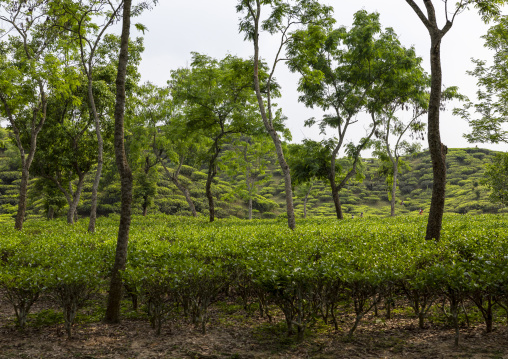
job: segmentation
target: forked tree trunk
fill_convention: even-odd
[[[290,170],[288,165],[285,159],[280,139],[272,123],[270,84],[271,79],[275,68],[272,69],[272,72],[268,81],[267,100],[268,108],[266,111],[264,100],[261,93],[259,78],[259,31],[261,4],[259,0],[256,0],[256,8],[254,22],[254,26],[255,26],[253,39],[254,47],[254,86],[260,110],[260,112],[265,128],[270,135],[275,145],[278,161],[283,173],[285,186],[286,209],[288,220],[288,226],[290,229],[294,229],[296,225],[294,210],[293,197]]]
[[[170,173],[163,161],[159,158],[158,158],[164,169],[167,175],[179,190],[181,191],[185,198],[188,204],[192,214],[195,217],[197,217],[197,212],[196,210],[188,189],[182,184],[179,182],[178,178],[183,161],[183,156],[180,160],[179,166],[173,175]]]
[[[116,84],[115,127],[114,139],[116,163],[120,174],[121,182],[121,212],[116,251],[115,260],[112,270],[108,301],[105,317],[105,322],[110,323],[118,323],[120,320],[120,306],[122,295],[122,281],[120,272],[125,269],[126,263],[128,242],[131,217],[132,191],[132,182],[133,184],[132,172],[127,161],[124,143],[125,86],[126,74],[128,59],[128,47],[130,28],[131,6],[131,0],[124,0],[122,32],[121,37],[121,43]]]

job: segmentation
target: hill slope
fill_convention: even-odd
[[[489,150],[476,148],[449,149],[447,160],[447,195],[445,211],[464,214],[495,213],[508,211],[488,202],[489,191],[479,183],[484,173],[484,165],[491,162],[495,152]],[[363,212],[365,216],[385,216],[390,214],[388,187],[384,179],[378,173],[379,165],[377,159],[366,159],[364,166],[365,178],[363,182],[352,181],[340,194],[345,216],[358,215]],[[429,210],[432,187],[432,167],[428,151],[403,158],[412,169],[400,175],[398,188],[396,214],[417,213],[419,208]],[[265,176],[270,177],[260,190],[253,202],[254,218],[272,218],[285,213],[284,186],[281,172],[273,158]],[[0,151],[0,219],[9,220],[16,211],[17,193],[20,178],[13,152]],[[216,217],[221,218],[232,216],[243,218],[247,218],[247,203],[234,193],[235,181],[241,181],[242,175],[230,179],[220,173],[212,188],[216,198]],[[170,214],[191,215],[184,197],[177,188],[165,175],[164,171],[160,168],[157,183],[157,195],[149,211]],[[207,215],[208,204],[205,195],[206,168],[196,168],[184,166],[181,172],[181,181],[188,187],[198,212]],[[328,183],[316,181],[308,197],[307,215],[329,217],[336,216]],[[118,213],[120,206],[120,189],[114,169],[101,181],[98,214],[103,215]],[[33,179],[30,200],[29,217],[46,217],[50,205],[54,206],[56,216],[64,216],[66,211],[65,201],[49,198],[33,185],[37,179]],[[89,212],[92,180],[93,174],[89,174],[86,182],[78,212],[79,216],[87,216]],[[303,216],[304,199],[303,195],[294,197],[296,216]],[[141,213],[139,199],[134,206],[134,213]]]

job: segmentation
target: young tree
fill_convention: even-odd
[[[279,164],[283,172],[285,184],[286,208],[289,228],[294,229],[296,224],[295,220],[290,169],[285,158],[280,138],[277,132],[277,127],[274,123],[274,114],[272,108],[272,97],[274,93],[273,81],[276,68],[278,63],[285,60],[282,56],[283,50],[292,37],[290,30],[296,26],[311,23],[332,24],[332,7],[320,5],[318,1],[311,0],[282,1],[278,0],[238,0],[237,11],[246,14],[240,22],[239,30],[245,34],[245,39],[251,41],[254,47],[254,86],[263,123],[274,143]],[[266,79],[260,72],[260,31],[280,36],[280,44],[277,50],[269,75]],[[261,10],[268,7],[271,11],[266,19],[262,20]]]
[[[428,110],[428,121],[427,125],[429,149],[433,166],[433,176],[434,180],[426,234],[426,239],[439,241],[445,202],[446,172],[446,161],[447,147],[441,142],[440,127],[440,113],[442,85],[441,57],[440,53],[442,40],[451,28],[457,15],[472,5],[477,8],[483,19],[487,20],[499,13],[500,7],[507,0],[461,0],[450,6],[449,1],[444,0],[444,14],[446,21],[444,27],[439,27],[433,0],[423,0],[427,15],[414,0],[405,0],[413,10],[427,29],[431,40],[430,51],[431,75],[431,89]]]
[[[387,104],[383,109],[380,117],[381,121],[379,129],[376,133],[377,140],[375,142],[375,154],[382,160],[382,165],[380,169],[387,177],[387,182],[390,186],[390,192],[391,217],[395,216],[395,209],[397,182],[398,175],[401,164],[408,169],[408,165],[404,163],[400,157],[420,150],[420,145],[416,142],[412,143],[403,138],[409,133],[411,137],[424,140],[422,133],[426,127],[421,121],[421,116],[425,114],[427,110],[428,100],[425,77],[422,69],[420,74],[412,78],[414,86],[413,91],[394,99],[394,102]],[[405,119],[400,116],[403,110],[411,111],[409,118]],[[388,168],[383,164],[389,163]],[[406,95],[410,95],[409,99]]]
[[[180,111],[173,116],[172,124],[186,129],[187,134],[197,132],[211,141],[208,158],[208,171],[206,185],[206,194],[209,205],[209,216],[210,222],[214,221],[215,215],[214,201],[211,189],[212,182],[217,173],[217,163],[224,143],[231,135],[241,133],[250,133],[259,127],[258,113],[257,108],[254,104],[256,100],[252,87],[252,61],[242,59],[230,55],[219,61],[204,55],[193,53],[193,60],[190,69],[180,69],[172,72],[172,78],[169,82],[175,106]]]
[[[314,182],[317,180],[327,181],[329,176],[329,168],[331,148],[335,145],[333,139],[319,142],[307,139],[304,139],[302,144],[290,144],[288,147],[288,153],[287,160],[290,167],[293,186],[298,187],[303,194],[304,198],[304,219],[307,215],[307,201]]]
[[[273,144],[268,137],[264,134],[257,136],[241,136],[233,141],[229,148],[220,159],[220,167],[225,169],[226,174],[236,183],[235,188],[232,194],[237,194],[243,199],[247,201],[248,207],[248,219],[252,220],[253,200],[257,198],[260,187],[272,178],[265,172],[268,167],[270,153],[273,153]]]
[[[494,51],[493,65],[488,66],[486,61],[475,59],[473,61],[477,67],[472,71],[468,71],[468,74],[477,78],[477,82],[478,88],[477,92],[478,104],[468,100],[462,109],[455,109],[454,113],[459,115],[463,118],[468,121],[472,129],[472,133],[463,136],[470,142],[508,143],[508,87],[506,82],[508,78],[507,70],[508,64],[508,16],[496,17],[496,25],[490,28],[487,34],[483,37],[485,40],[485,47]],[[472,118],[470,111],[472,108],[481,117],[477,118]]]
[[[11,27],[9,42],[0,42],[0,108],[3,117],[7,119],[20,153],[21,163],[21,179],[15,228],[21,230],[25,219],[29,173],[36,150],[37,144],[37,139],[46,119],[48,93],[66,93],[76,83],[73,79],[73,71],[67,72],[56,53],[63,48],[58,46],[59,33],[54,26],[59,20],[56,16],[49,16],[53,3],[49,1],[30,0],[17,2],[13,1],[0,0],[0,19]]]
[[[397,101],[407,102],[414,81],[418,81],[422,74],[419,68],[420,59],[416,56],[413,48],[407,49],[402,46],[393,30],[389,28],[383,30],[377,13],[370,14],[362,10],[355,14],[353,27],[349,30],[344,27],[337,29],[312,24],[306,29],[295,32],[289,46],[289,68],[302,74],[298,90],[303,93],[299,100],[309,107],[318,106],[325,111],[332,110],[331,114],[326,114],[319,123],[322,133],[329,127],[337,132],[338,138],[327,142],[324,147],[331,151],[326,157],[330,162],[328,166],[328,177],[338,220],[343,218],[339,193],[357,173],[361,151],[368,147],[380,121],[379,117],[384,107]],[[366,111],[370,124],[370,128],[362,139],[347,144],[346,151],[352,162],[351,166],[345,176],[337,177],[336,162],[339,152],[345,144],[348,129],[356,123],[361,123],[358,115]],[[305,122],[309,126],[317,123],[314,118]]]
[[[123,4],[123,0],[114,5],[111,1],[101,0],[79,0],[75,1],[69,0],[62,0],[62,1],[56,12],[61,14],[64,19],[61,26],[67,31],[70,37],[71,41],[76,41],[79,47],[79,61],[83,72],[87,79],[87,86],[88,104],[91,115],[94,121],[98,152],[97,157],[97,166],[92,189],[91,206],[88,231],[94,233],[97,213],[97,196],[103,165],[103,161],[104,143],[101,128],[101,114],[96,105],[96,99],[97,95],[94,91],[94,72],[97,66],[101,64],[105,60],[97,59],[97,55],[101,56],[101,51],[100,46],[107,29],[120,17],[119,12]],[[103,20],[103,24],[98,24],[93,21],[97,19]]]

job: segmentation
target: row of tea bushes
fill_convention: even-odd
[[[283,222],[275,220],[222,220],[211,224],[202,219],[157,216],[145,218],[135,217],[132,224],[127,268],[123,275],[127,293],[135,305],[139,302],[145,303],[151,321],[158,334],[167,318],[183,314],[205,332],[209,308],[218,297],[226,295],[243,302],[246,307],[258,302],[261,313],[269,316],[272,305],[278,306],[284,315],[289,333],[296,331],[301,339],[310,324],[319,319],[338,327],[339,306],[348,305],[355,319],[349,331],[351,336],[364,316],[381,302],[390,303],[397,297],[406,297],[422,328],[429,309],[437,302],[446,303],[446,311],[458,334],[460,309],[466,301],[475,305],[483,316],[487,330],[491,331],[496,307],[508,308],[508,215],[445,216],[441,242],[424,241],[426,221],[423,216],[376,219],[361,218],[341,221],[326,219],[301,221],[295,231],[288,230]],[[0,274],[1,296],[14,306],[19,326],[23,326],[31,306],[42,294],[51,296],[62,309],[68,336],[77,311],[91,293],[106,291],[109,271],[114,259],[117,222],[115,218],[100,220],[96,234],[87,234],[84,222],[71,227],[59,222],[28,222],[22,233],[5,227],[0,228],[5,234],[0,241]]]

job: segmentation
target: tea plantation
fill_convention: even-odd
[[[425,327],[431,311],[434,320],[444,321],[456,329],[457,342],[463,321],[476,320],[488,332],[508,322],[508,214],[470,216],[449,214],[445,216],[441,242],[424,241],[426,217],[415,215],[392,218],[358,218],[339,221],[331,219],[298,220],[296,231],[288,230],[283,219],[250,221],[231,219],[207,223],[204,219],[161,215],[134,218],[131,230],[127,268],[123,274],[125,285],[125,301],[129,301],[149,319],[156,335],[171,320],[191,321],[202,332],[208,330],[208,313],[217,300],[240,304],[247,310],[257,310],[263,317],[282,320],[288,333],[301,340],[319,323],[334,328],[349,317],[347,336],[352,337],[367,313],[383,307],[388,313],[395,308],[407,308],[419,327]],[[29,325],[34,302],[48,300],[58,304],[68,336],[72,336],[72,326],[82,307],[100,320],[101,306],[89,307],[91,297],[97,303],[104,303],[115,250],[118,220],[113,216],[99,219],[96,234],[87,233],[85,220],[71,227],[60,220],[48,221],[30,220],[22,232],[12,229],[11,223],[0,224],[0,301],[10,304],[18,327]]]

